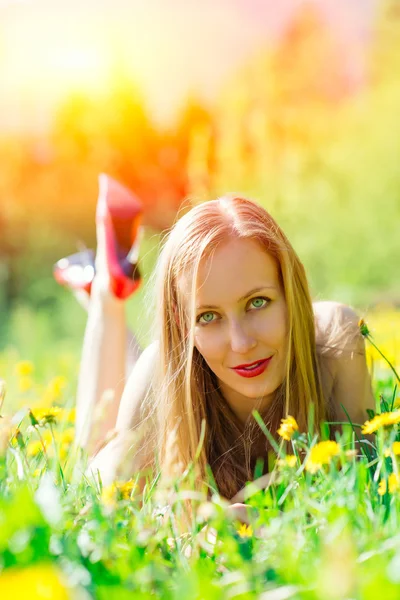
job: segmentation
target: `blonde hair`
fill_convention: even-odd
[[[197,452],[197,473],[199,481],[206,478],[206,465],[210,464],[214,478],[221,494],[230,499],[252,476],[251,449],[235,416],[220,392],[216,378],[194,345],[196,284],[200,262],[215,251],[218,246],[232,237],[256,240],[277,262],[287,307],[288,329],[286,376],[268,413],[262,416],[274,435],[281,417],[290,414],[295,417],[301,430],[307,430],[310,404],[314,404],[314,423],[319,424],[325,417],[325,408],[316,353],[314,320],[311,300],[304,268],[293,248],[278,224],[262,207],[247,199],[234,196],[224,197],[195,206],[179,220],[171,230],[160,254],[156,272],[156,296],[158,316],[157,328],[160,347],[157,383],[155,390],[160,465],[163,476],[183,471],[191,464]],[[183,300],[178,284],[182,275],[189,278],[191,285],[188,301]],[[168,435],[174,431],[174,453],[166,452]],[[202,420],[206,423],[204,443],[199,449]]]

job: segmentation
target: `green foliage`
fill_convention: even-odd
[[[335,37],[311,3],[301,4],[297,17],[274,47],[265,48],[226,86],[214,115],[215,137],[213,149],[215,161],[211,174],[210,195],[215,197],[228,191],[248,195],[261,203],[281,225],[303,261],[309,274],[314,295],[364,306],[382,299],[399,300],[397,226],[400,216],[400,177],[397,164],[400,151],[400,122],[396,114],[400,101],[400,83],[397,75],[400,51],[400,15],[397,2],[384,2],[373,28],[371,41],[362,50],[362,62],[351,65],[355,54],[345,51],[341,41]],[[351,72],[351,68],[358,70],[358,78]]]
[[[356,442],[361,435],[358,424],[330,440],[320,441],[309,433],[298,431],[295,421],[288,419],[281,433],[291,446],[290,455],[276,443],[275,464],[270,481],[259,487],[250,482],[245,489],[246,515],[236,512],[216,493],[191,493],[193,470],[178,483],[158,481],[141,497],[136,487],[137,473],[129,481],[116,481],[105,488],[98,478],[86,472],[87,458],[74,448],[70,434],[73,412],[59,407],[68,403],[69,391],[64,387],[53,387],[52,406],[25,408],[10,420],[10,404],[1,410],[0,429],[0,589],[12,589],[15,597],[22,597],[30,590],[37,590],[37,600],[47,597],[39,585],[44,579],[51,588],[53,598],[81,598],[84,589],[87,598],[207,598],[218,600],[237,598],[373,599],[384,588],[386,598],[397,598],[400,537],[400,412],[392,380],[378,382],[380,388],[391,392],[381,397],[376,412],[369,412],[369,426],[374,432],[371,440]],[[22,380],[35,374],[34,365],[25,361],[16,365],[16,376]],[[360,329],[368,340],[371,329],[361,322]],[[36,380],[31,401],[42,384]],[[187,512],[187,497],[191,497],[191,512]],[[367,442],[368,452],[360,451]]]

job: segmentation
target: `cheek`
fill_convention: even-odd
[[[287,319],[285,307],[286,306],[277,304],[268,314],[260,315],[260,319],[257,319],[256,327],[257,337],[259,341],[263,341],[277,349],[283,349],[286,345],[288,329],[287,324]]]
[[[206,360],[210,361],[218,359],[224,353],[225,343],[223,333],[215,327],[205,327],[197,326],[195,332],[195,345],[198,350]]]

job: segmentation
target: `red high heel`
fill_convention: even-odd
[[[99,195],[96,214],[96,221],[104,226],[106,238],[106,257],[110,278],[110,289],[117,298],[126,299],[137,289],[141,281],[141,277],[137,264],[140,239],[140,225],[142,209],[141,203],[129,190],[107,175],[99,174]],[[85,250],[59,260],[54,266],[53,273],[57,282],[76,290],[82,289],[90,294],[92,282],[95,274],[95,256],[93,250]]]
[[[56,262],[53,268],[53,273],[56,280],[59,284],[67,286],[74,290],[84,290],[90,295],[91,287],[95,272],[95,256],[93,250],[87,249],[86,250],[73,254],[67,257],[63,258]]]
[[[142,213],[142,205],[136,196],[120,183],[105,174],[99,174],[99,195],[96,214],[96,222],[104,226],[106,238],[106,256],[110,278],[110,286],[113,293],[118,299],[125,299],[135,291],[141,282],[141,276],[137,265],[140,237],[139,232]]]

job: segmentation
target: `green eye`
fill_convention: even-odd
[[[260,298],[255,298],[251,300],[251,303],[254,308],[260,308],[266,305],[267,301],[267,299],[259,297]]]
[[[200,323],[202,318],[203,320],[203,322],[210,323],[208,322],[212,322],[214,314],[213,312],[203,313],[199,318],[199,321]]]

